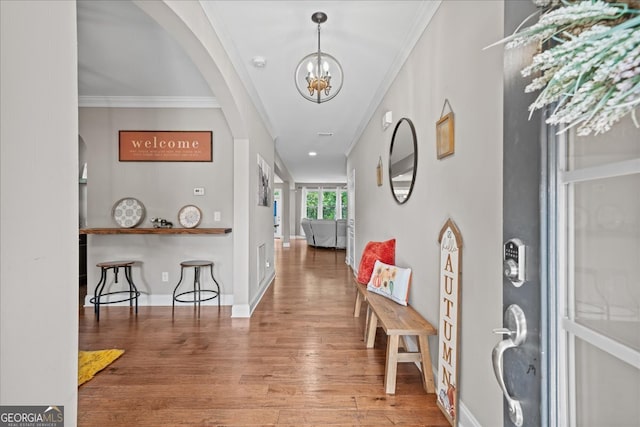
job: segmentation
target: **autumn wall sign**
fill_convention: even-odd
[[[141,162],[148,161],[173,162],[212,162],[212,131],[134,131],[120,130],[119,135],[119,161],[131,161]]]
[[[439,327],[438,382],[436,387],[437,403],[452,426],[458,426],[458,377],[459,346],[460,314],[460,296],[462,253],[462,237],[455,223],[449,218],[439,233],[440,253],[440,314]]]

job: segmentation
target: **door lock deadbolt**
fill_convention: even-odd
[[[515,238],[509,240],[504,244],[503,263],[503,271],[504,275],[514,286],[519,287],[525,282],[525,246],[520,239]]]
[[[505,277],[512,281],[517,280],[518,278],[518,269],[519,271],[518,264],[512,259],[508,259],[504,261],[503,268]]]

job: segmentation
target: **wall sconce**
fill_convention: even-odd
[[[382,117],[382,127],[383,131],[385,130],[391,125],[393,121],[392,116],[392,111],[388,111],[384,113]]]

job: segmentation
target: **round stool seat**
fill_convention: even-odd
[[[181,267],[200,267],[213,266],[214,263],[212,261],[202,260],[187,260],[189,261],[184,261],[180,263]]]
[[[180,278],[173,292],[173,306],[175,309],[175,303],[193,303],[195,307],[199,307],[201,302],[207,301],[218,298],[218,307],[220,307],[220,287],[213,274],[213,270],[214,262],[209,260],[187,260],[180,262]],[[190,290],[178,291],[183,281],[185,269],[192,268],[194,269],[193,287]],[[211,289],[202,288],[200,278],[201,268],[209,268],[209,272],[215,288]]]
[[[107,268],[122,267],[131,266],[135,264],[135,261],[109,261],[105,262],[101,262],[95,265],[98,267],[103,268]]]

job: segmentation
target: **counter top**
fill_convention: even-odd
[[[193,235],[204,234],[227,234],[232,232],[232,228],[83,228],[79,230],[79,234],[111,235],[114,234],[189,234]]]

